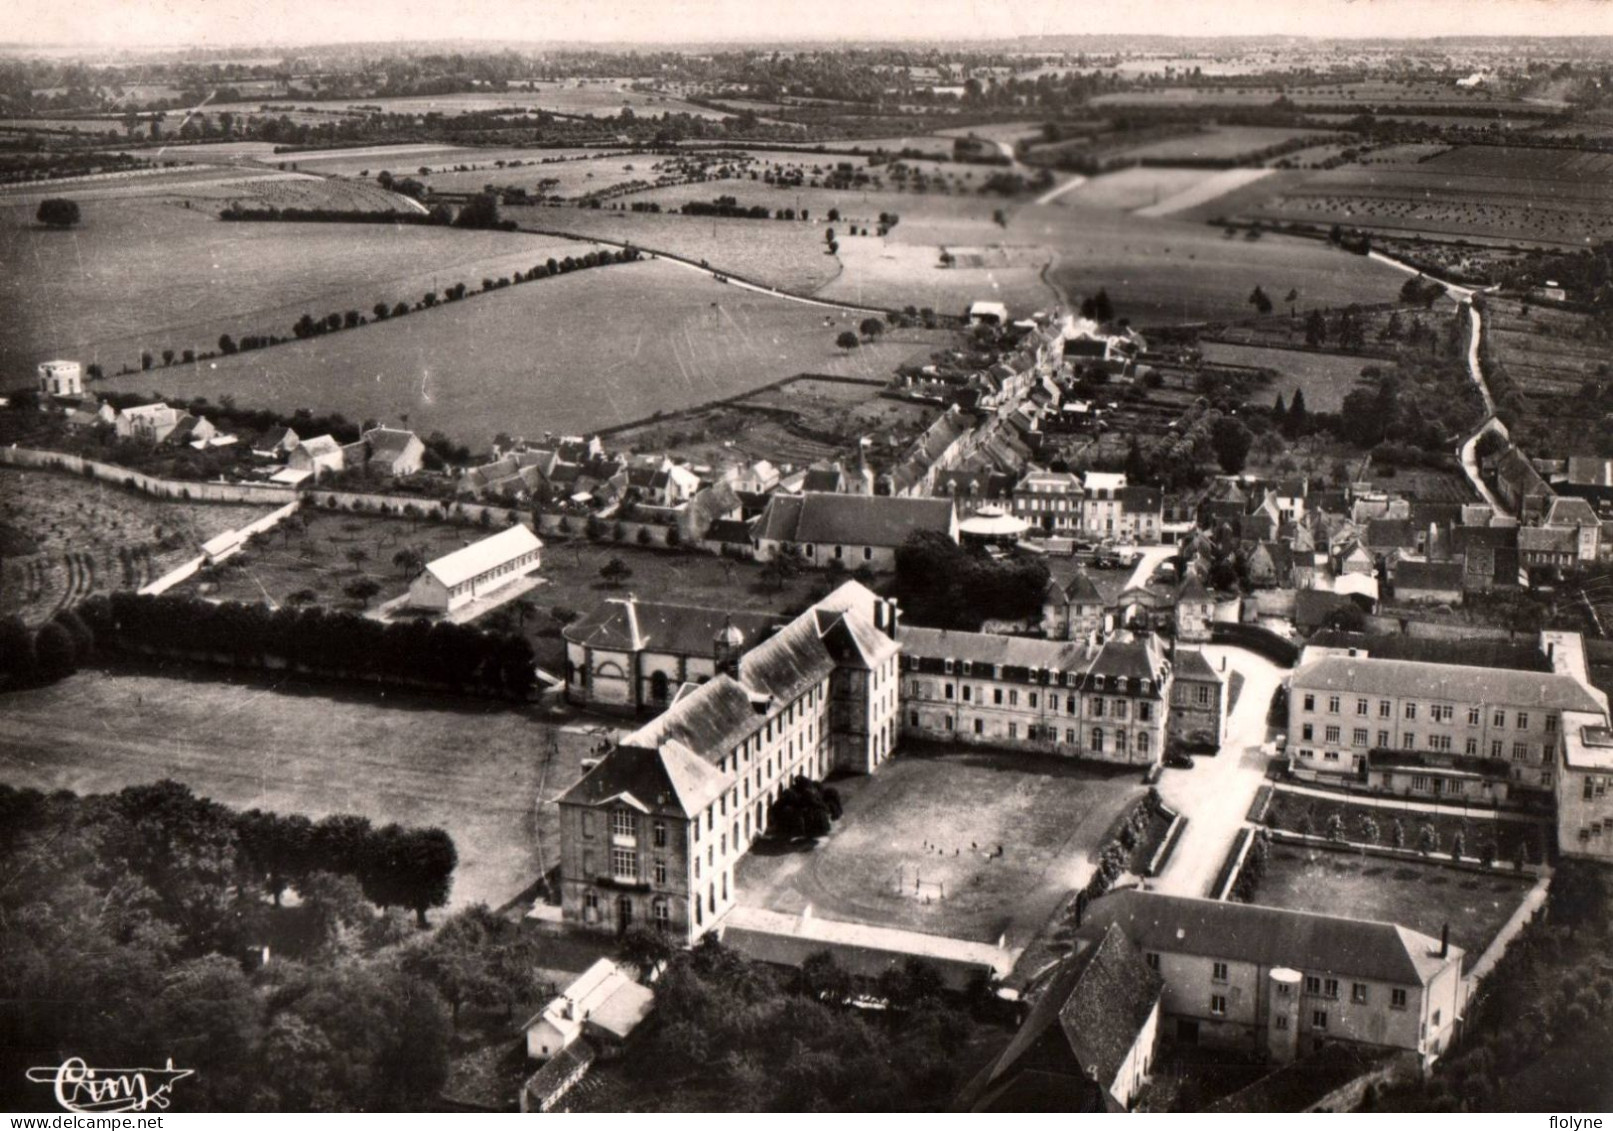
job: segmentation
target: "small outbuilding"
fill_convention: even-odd
[[[529,528],[519,524],[430,562],[410,586],[408,603],[411,608],[448,613],[537,570],[539,566],[542,544]]]

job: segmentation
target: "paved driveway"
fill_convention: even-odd
[[[1159,787],[1166,804],[1187,814],[1189,823],[1164,872],[1149,883],[1150,888],[1170,894],[1194,896],[1207,895],[1263,781],[1270,757],[1260,749],[1267,740],[1266,717],[1272,695],[1288,671],[1246,650],[1209,644],[1202,649],[1219,671],[1223,662],[1243,675],[1245,681],[1229,723],[1227,740],[1218,756],[1197,756],[1193,770],[1166,769]]]

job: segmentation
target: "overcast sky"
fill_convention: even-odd
[[[547,41],[660,42],[714,39],[822,39],[979,38],[1015,35],[1093,33],[1154,33],[1184,35],[1288,34],[1333,36],[1528,35],[1613,35],[1613,0],[1208,0],[1010,0],[811,0],[412,0],[0,0],[0,41],[31,44],[258,45],[459,38]]]

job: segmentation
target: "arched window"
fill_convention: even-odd
[[[1102,753],[1105,749],[1105,736],[1102,728],[1093,728],[1091,735],[1091,748],[1093,753]]]

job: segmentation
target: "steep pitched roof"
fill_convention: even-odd
[[[1551,709],[1598,711],[1600,706],[1581,683],[1570,676],[1546,672],[1532,672],[1395,659],[1332,656],[1319,658],[1298,668],[1291,679],[1294,690],[1321,690],[1494,704]]]
[[[683,817],[699,812],[726,788],[726,777],[679,743],[669,743],[663,748],[620,744],[560,797],[560,803],[595,805],[617,797],[650,814]]]
[[[1165,982],[1145,964],[1142,955],[1119,927],[1113,925],[1057,966],[1017,1033],[984,1073],[972,1081],[961,1102],[975,1110],[1017,1110],[1010,1098],[1019,1091],[1013,1078],[1023,1073],[1092,1081],[1107,1093],[1160,999]],[[1034,1090],[1045,1091],[1052,1081],[1035,1080]]]
[[[1582,498],[1560,496],[1552,499],[1543,524],[1547,526],[1597,525],[1599,520],[1593,507]]]
[[[1417,530],[1409,519],[1371,519],[1367,522],[1364,543],[1373,550],[1402,549],[1415,549],[1417,545]]]
[[[1566,526],[1554,526],[1552,527],[1521,527],[1518,531],[1518,549],[1522,552],[1537,552],[1578,553],[1577,533],[1575,528]]]
[[[1181,649],[1176,652],[1173,662],[1173,674],[1175,679],[1205,682],[1221,682],[1221,676],[1199,649]]]
[[[1438,957],[1439,940],[1395,924],[1207,899],[1128,890],[1116,892],[1092,903],[1078,937],[1096,940],[1116,924],[1142,952],[1180,953],[1248,962],[1267,967],[1290,967],[1306,973],[1331,974],[1399,985],[1424,985],[1450,963],[1460,964],[1464,951],[1452,945],[1446,958]]]
[[[1064,588],[1063,592],[1069,603],[1079,605],[1104,605],[1104,599],[1098,588],[1084,569],[1078,569]]]
[[[631,598],[607,599],[562,631],[565,640],[601,649],[646,650],[687,655],[712,655],[715,637],[728,626],[738,630],[744,648],[752,647],[783,619],[764,612],[732,611],[689,605],[639,601]]]
[[[899,547],[914,532],[925,530],[948,533],[952,526],[953,504],[949,498],[909,498],[813,493],[796,496],[773,496],[763,514],[757,536],[762,539],[785,542]]]
[[[405,454],[411,444],[417,442],[417,437],[412,431],[388,428],[383,426],[375,428],[363,433],[362,439],[368,442],[371,447],[372,459],[385,457],[396,458]]]

